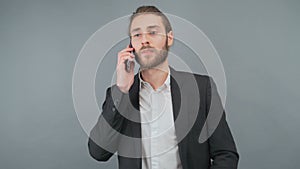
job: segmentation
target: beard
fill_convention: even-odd
[[[167,41],[166,42],[162,49],[160,50],[153,48],[155,47],[148,46],[142,47],[140,51],[138,52],[134,52],[135,56],[136,56],[135,58],[137,62],[140,66],[141,69],[149,69],[154,68],[163,63],[167,58],[168,54],[168,50]],[[146,49],[152,52],[149,54],[144,54],[144,56],[142,56],[141,52],[144,49]]]

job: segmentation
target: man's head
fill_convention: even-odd
[[[129,30],[129,34],[132,45],[135,49],[136,61],[140,64],[141,68],[153,68],[166,62],[167,57],[169,48],[173,43],[173,34],[171,26],[169,21],[165,15],[154,6],[140,6],[133,14],[130,19]]]

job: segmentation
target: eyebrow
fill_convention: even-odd
[[[150,25],[152,26],[148,26],[147,29],[160,28],[160,26],[158,25]],[[132,32],[139,31],[141,28],[136,28],[131,31]]]

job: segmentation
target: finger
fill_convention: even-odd
[[[122,60],[125,60],[123,58],[125,57],[127,60],[129,58],[134,59],[135,57],[135,55],[131,53],[126,52],[128,53],[123,53],[118,56],[118,65],[121,61],[122,63]]]
[[[126,60],[133,61],[135,60],[130,56],[125,56],[121,58],[120,59],[118,62],[118,66],[124,64]]]
[[[119,52],[120,53],[126,52],[130,52],[133,51],[133,48],[128,47],[124,49]]]
[[[133,53],[125,52],[127,53],[122,53],[117,57],[120,58],[121,58],[125,56],[129,56],[133,58],[135,58],[135,55]]]
[[[119,64],[121,64],[125,62],[125,60],[133,61],[135,60],[131,57],[129,56],[126,56],[122,57]]]
[[[134,56],[130,55],[121,55],[118,60],[117,64],[125,63],[123,62],[127,59],[128,59],[132,61],[134,60]]]
[[[118,55],[118,59],[123,56],[126,55],[132,55],[134,58],[134,54],[133,53],[129,51],[124,51],[126,52],[119,52]]]

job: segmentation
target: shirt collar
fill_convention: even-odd
[[[140,82],[140,89],[146,88],[150,89],[149,88],[153,90],[152,86],[147,82],[142,79],[141,76],[141,70],[140,72],[139,70],[138,75]],[[166,79],[162,86],[161,86],[156,90],[158,91],[164,89],[166,87],[170,87],[170,72],[171,72],[168,66],[168,74]]]

